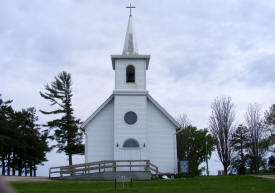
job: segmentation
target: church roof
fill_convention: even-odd
[[[177,128],[181,128],[180,127],[179,123],[166,111],[156,100],[155,101],[151,95],[147,94],[147,97],[149,100],[150,101],[166,116]]]
[[[114,96],[113,94],[106,100],[105,101],[96,111],[95,110],[93,114],[88,117],[88,119],[84,120],[86,121],[82,123],[81,128],[85,128],[88,124],[101,110],[112,100],[113,100]]]
[[[176,128],[178,128],[180,127],[179,123],[166,111],[156,100],[155,101],[151,95],[147,94],[147,99],[151,102],[168,118],[168,120],[176,126]],[[114,94],[112,94],[96,111],[90,116],[88,118],[81,126],[81,128],[85,128],[89,123],[89,122],[93,120],[99,112],[113,100],[114,96]]]
[[[122,55],[128,55],[126,56],[133,55],[138,55],[138,49],[137,42],[135,36],[134,28],[132,20],[132,15],[130,15],[129,18],[128,23],[127,30],[125,38],[123,51]]]

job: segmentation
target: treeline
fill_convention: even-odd
[[[20,110],[22,111],[17,111],[12,108],[12,100],[3,101],[0,93],[0,163],[2,175],[23,175],[36,176],[37,166],[48,159],[46,159],[46,154],[50,149],[47,142],[47,133],[43,133],[43,132],[37,123],[38,119],[36,113],[36,109],[32,107],[25,109]]]
[[[0,97],[0,164],[2,175],[25,175],[36,176],[37,165],[42,164],[42,162],[47,161],[46,155],[52,148],[56,148],[58,153],[63,152],[69,157],[69,165],[73,165],[72,156],[76,154],[84,154],[83,136],[83,132],[80,128],[81,121],[73,116],[72,99],[72,82],[70,73],[62,72],[55,77],[53,82],[45,85],[45,90],[40,93],[41,97],[49,101],[51,107],[57,108],[51,111],[40,110],[41,113],[47,115],[59,115],[59,117],[55,117],[44,124],[42,129],[38,123],[37,125],[38,117],[36,114],[36,109],[32,107],[20,111],[16,111],[11,107],[12,101],[10,100],[5,101]],[[48,140],[53,140],[56,142],[50,148],[48,145]]]
[[[274,128],[275,124],[275,110],[274,105],[267,111],[265,112],[265,116],[262,116],[261,110],[259,104],[252,104],[248,105],[244,118],[244,122],[239,125],[236,121],[235,107],[230,97],[220,97],[215,99],[211,106],[212,110],[212,114],[210,117],[209,127],[215,142],[216,149],[221,162],[224,167],[224,174],[233,173],[241,174],[250,173],[256,173],[269,171],[273,171],[274,166],[274,162],[272,161],[275,151],[274,147],[275,143],[275,132]],[[266,157],[270,154],[272,155],[268,158]]]
[[[37,165],[42,164],[42,162],[47,161],[46,155],[52,148],[56,148],[58,153],[63,152],[69,157],[69,165],[73,165],[72,156],[76,154],[84,154],[83,136],[83,132],[80,127],[81,121],[73,116],[72,99],[72,82],[70,73],[62,72],[54,77],[54,81],[45,85],[45,90],[40,93],[41,97],[49,101],[51,107],[55,107],[57,109],[50,111],[44,110],[40,110],[41,113],[47,115],[59,115],[59,118],[55,116],[52,120],[47,121],[43,126],[43,130],[38,123],[37,125],[38,117],[36,114],[36,109],[32,107],[20,111],[16,111],[11,107],[12,101],[10,100],[5,101],[0,97],[0,167],[3,175],[25,175],[36,176]],[[53,140],[56,142],[50,148],[48,145],[48,140]]]
[[[188,161],[188,175],[200,175],[204,169],[208,176],[208,161],[210,158],[213,151],[216,150],[219,158],[224,168],[224,175],[231,174],[241,174],[265,172],[275,172],[275,105],[272,105],[269,110],[265,112],[264,117],[261,113],[260,105],[254,104],[249,105],[245,114],[243,123],[237,123],[236,120],[235,106],[230,97],[217,97],[211,105],[212,113],[209,120],[209,129],[199,130],[195,127],[191,125],[186,116],[181,116],[178,120],[181,126],[177,134],[178,160],[183,160]],[[199,169],[199,165],[206,161],[206,168],[203,167]]]

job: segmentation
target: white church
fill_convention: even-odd
[[[149,160],[158,167],[160,172],[165,173],[177,173],[177,154],[176,129],[180,127],[176,120],[151,96],[146,88],[146,72],[149,67],[150,55],[143,55],[139,54],[134,32],[132,15],[130,13],[122,55],[111,55],[112,67],[115,72],[115,87],[110,97],[83,123],[82,127],[85,131],[85,163],[106,160]]]

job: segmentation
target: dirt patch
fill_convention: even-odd
[[[0,178],[7,182],[32,182],[51,181],[49,178],[45,177],[33,177],[17,176],[1,176]]]
[[[255,177],[266,178],[267,179],[271,179],[275,180],[275,175],[255,175]]]

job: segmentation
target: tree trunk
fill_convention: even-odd
[[[227,176],[227,171],[228,173],[227,169],[228,171],[228,167],[225,163],[224,166],[224,175]]]
[[[71,167],[72,163],[72,154],[69,154],[69,164]]]
[[[27,176],[27,164],[25,162],[25,170],[24,168],[25,172],[25,176]]]
[[[256,173],[259,173],[260,167],[260,159],[261,159],[258,155],[257,157],[257,161],[256,164],[257,162],[256,167]]]
[[[30,162],[29,165],[30,172],[30,176],[33,176],[33,171],[32,162]]]
[[[33,169],[34,175],[32,176],[36,176],[36,166],[34,162],[34,168]]]
[[[6,168],[4,155],[1,160],[2,164],[2,176],[4,176],[6,172]]]
[[[22,176],[22,161],[20,159],[18,162],[18,176]]]
[[[15,176],[16,171],[15,164],[13,161],[12,168],[12,176]]]
[[[15,155],[13,151],[12,164],[12,174],[14,177],[16,172],[15,163]]]
[[[10,159],[11,153],[8,154],[7,163],[7,175],[10,176]]]
[[[206,173],[208,177],[209,175],[209,171],[208,162],[208,158],[206,158]]]

